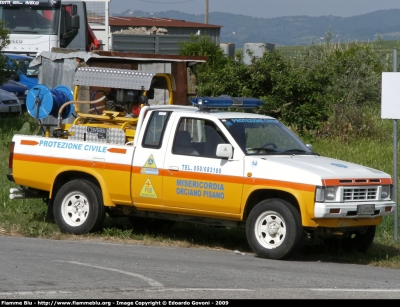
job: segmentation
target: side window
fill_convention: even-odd
[[[63,5],[62,8],[61,20],[60,27],[61,25],[60,32],[61,33],[63,38],[67,38],[73,34],[74,30],[72,27],[72,16],[77,14],[77,6],[75,5],[70,4],[66,5]]]
[[[147,148],[157,148],[155,149],[161,148],[163,138],[168,121],[170,116],[170,112],[160,111],[156,111],[151,114],[151,117],[147,125],[144,137],[142,143],[142,147]]]
[[[182,155],[199,156],[199,152],[197,150],[194,146],[194,134],[198,135],[197,134],[197,122],[202,122],[198,120],[190,118],[182,118],[179,123],[178,128],[175,134],[172,152],[174,154]]]
[[[70,6],[62,6],[61,21],[61,34],[64,34],[70,31],[71,19],[72,9],[72,5],[68,5]]]
[[[204,156],[212,158],[217,158],[216,153],[216,151],[218,144],[229,143],[226,138],[220,130],[216,124],[210,121],[205,121],[205,123],[203,129],[204,129],[205,145]]]
[[[178,128],[175,134],[174,143],[171,153],[176,154],[198,156],[217,158],[216,155],[216,149],[218,144],[225,143],[229,143],[216,124],[213,121],[191,118],[181,118]]]

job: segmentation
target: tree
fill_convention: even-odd
[[[192,34],[188,42],[179,43],[180,47],[179,55],[198,56],[207,56],[208,58],[207,62],[198,64],[194,66],[193,71],[196,76],[197,83],[196,87],[198,95],[202,96],[207,95],[215,95],[216,92],[209,87],[213,87],[210,81],[210,76],[216,73],[220,74],[225,67],[232,61],[229,57],[227,57],[220,46],[215,43],[209,35],[194,35]]]
[[[212,42],[209,37],[195,37],[183,45],[182,54],[193,55],[208,55],[210,60],[197,70],[197,88],[199,95],[210,96],[228,95],[239,97],[255,97],[263,100],[264,104],[258,111],[277,118],[295,129],[300,135],[311,134],[319,136],[348,135],[351,139],[361,135],[369,137],[374,135],[374,128],[370,118],[371,114],[365,114],[362,107],[369,107],[378,108],[380,100],[381,76],[382,71],[389,71],[387,59],[383,59],[381,49],[381,41],[377,40],[375,44],[367,43],[332,44],[332,32],[327,32],[325,43],[313,44],[306,47],[304,51],[289,59],[285,59],[278,51],[266,52],[260,57],[256,57],[250,54],[251,62],[248,66],[240,61],[234,61],[226,57],[221,49]]]
[[[229,59],[224,53],[222,49],[212,40],[210,36],[206,35],[197,35],[191,34],[189,42],[178,43],[180,48],[179,53],[180,55],[197,56],[207,56],[208,58],[207,62],[198,66],[202,68],[202,71],[206,70],[210,71],[224,67],[228,63]]]
[[[7,61],[7,60],[4,56],[0,56],[0,84],[2,84],[8,80],[14,72],[8,70]],[[10,44],[9,35],[9,30],[3,26],[3,24],[0,20],[0,52],[8,45]]]

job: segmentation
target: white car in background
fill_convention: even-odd
[[[1,118],[12,117],[17,117],[21,115],[21,105],[19,100],[17,96],[13,93],[0,89],[0,116]]]

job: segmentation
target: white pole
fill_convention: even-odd
[[[206,4],[205,19],[205,24],[208,24],[208,20],[209,8],[209,0],[206,0]]]
[[[397,124],[397,119],[394,120],[393,138],[394,144],[393,143],[394,157],[394,169],[393,173],[394,181],[394,199],[396,206],[395,205],[394,220],[394,238],[396,242],[398,239],[398,185],[398,170],[397,155],[398,151],[397,132],[398,131]],[[397,49],[394,49],[393,54],[393,71],[397,73]]]

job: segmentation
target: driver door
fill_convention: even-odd
[[[210,120],[182,117],[174,119],[179,123],[173,126],[179,127],[174,132],[165,158],[164,165],[163,193],[165,206],[169,207],[175,211],[189,214],[198,211],[204,216],[204,212],[208,212],[210,216],[219,217],[240,214],[242,203],[243,177],[243,165],[244,157],[235,160],[216,156],[216,146],[220,143],[229,143],[217,123]],[[183,134],[186,135],[184,143],[180,138]],[[187,148],[183,151],[181,147]]]

